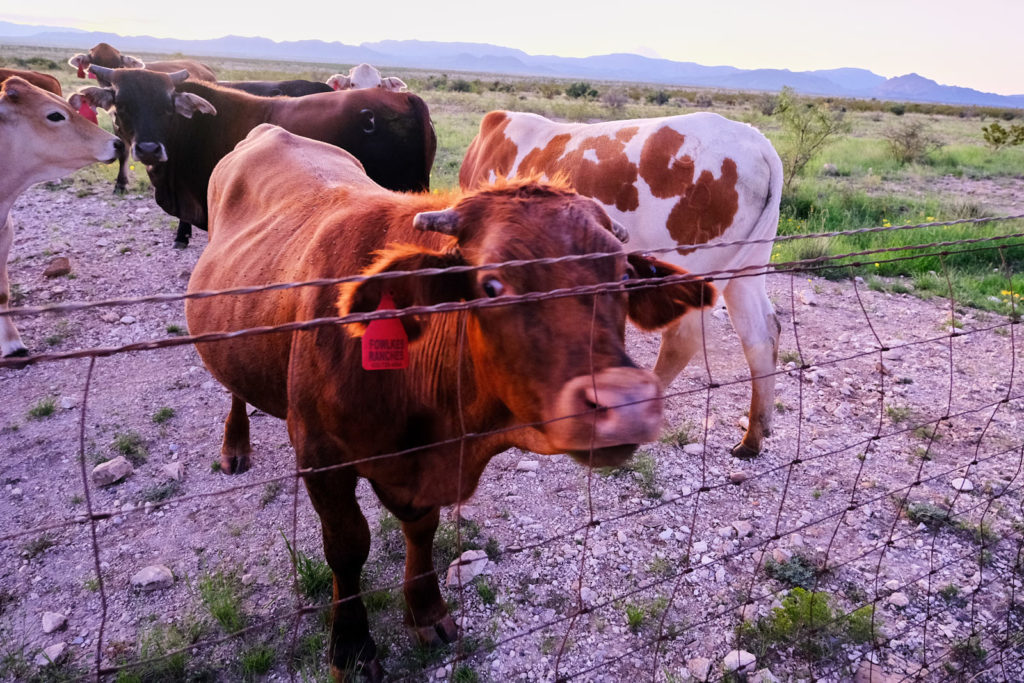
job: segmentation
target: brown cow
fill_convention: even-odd
[[[464,312],[402,318],[410,340],[408,370],[364,371],[361,366],[360,325],[330,325],[303,332],[248,336],[197,345],[207,369],[235,395],[225,428],[221,470],[238,472],[248,464],[250,449],[245,401],[285,421],[301,468],[332,468],[305,475],[305,484],[322,523],[325,554],[335,576],[330,658],[335,675],[355,664],[374,682],[383,676],[358,591],[371,536],[354,494],[357,479],[368,478],[381,502],[401,521],[406,541],[406,620],[423,642],[449,641],[457,634],[433,572],[432,545],[441,507],[470,497],[489,458],[513,446],[545,454],[567,453],[588,466],[620,465],[641,443],[658,437],[662,405],[655,376],[634,366],[622,347],[626,315],[645,328],[664,325],[691,308],[707,305],[715,296],[710,284],[680,277],[660,287],[490,307]],[[192,334],[237,330],[375,310],[387,290],[399,308],[463,300],[485,300],[568,287],[616,283],[635,275],[654,279],[684,272],[665,263],[624,254],[606,213],[593,201],[562,188],[533,182],[511,183],[460,196],[391,193],[372,182],[348,152],[262,124],[217,165],[210,182],[210,240],[191,276],[189,292],[280,282],[496,263],[479,271],[370,281],[342,288],[302,288],[263,294],[188,300],[185,311]],[[502,261],[607,252],[608,258],[501,268]]]
[[[118,123],[135,158],[146,165],[158,205],[181,221],[175,245],[186,246],[191,225],[207,229],[207,185],[215,164],[259,123],[273,123],[301,135],[336,145],[356,155],[372,179],[391,190],[408,191],[427,189],[436,148],[436,136],[425,101],[412,93],[392,93],[376,89],[311,94],[300,98],[267,98],[188,79],[184,71],[168,75],[137,69],[108,70],[94,65],[89,68],[111,83],[109,88],[85,88],[81,94],[96,107],[115,108]]]
[[[780,326],[765,290],[765,273],[777,229],[782,185],[782,164],[770,141],[751,126],[705,112],[679,116],[582,124],[554,122],[531,113],[497,111],[486,114],[460,168],[460,185],[466,190],[499,176],[567,177],[576,191],[599,201],[613,218],[629,228],[632,248],[652,250],[676,247],[662,258],[695,273],[725,271],[743,275],[720,280],[720,288],[750,369],[752,381],[749,426],[741,442],[731,450],[736,457],[749,458],[760,453],[763,437],[769,435],[774,407],[774,382]],[[701,316],[690,315],[663,332],[660,352],[654,371],[666,389],[701,346]],[[692,246],[735,243],[701,250]]]
[[[13,76],[5,80],[0,91],[0,149],[5,158],[0,167],[0,311],[9,310],[10,286],[6,264],[13,240],[13,222],[9,213],[17,197],[30,186],[41,181],[53,180],[97,161],[110,162],[117,156],[120,140],[85,119],[73,108],[78,106],[77,96],[72,96],[71,105],[58,96],[35,86],[20,77]],[[0,356],[25,355],[27,351],[10,317],[0,315]]]
[[[62,96],[62,90],[59,81],[53,76],[35,71],[3,68],[0,68],[0,84],[9,78],[14,76],[19,77],[40,88],[59,96]]]
[[[95,77],[103,85],[109,85],[109,81],[101,74],[91,70],[90,66],[94,65],[110,69],[142,69],[162,73],[175,73],[184,70],[192,80],[211,82],[216,82],[216,75],[210,67],[200,62],[188,59],[153,61],[146,63],[135,57],[122,54],[107,43],[100,42],[87,53],[79,53],[70,58],[68,63],[78,70],[79,77],[85,77],[86,72]],[[121,155],[118,159],[118,172],[115,182],[114,193],[121,194],[126,191],[127,181],[126,163],[129,152],[130,141],[126,137],[117,118],[114,118],[114,131],[124,142]]]

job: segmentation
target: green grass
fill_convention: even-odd
[[[242,651],[239,657],[239,666],[243,680],[248,681],[256,680],[269,672],[276,658],[276,649],[270,645],[264,643],[249,647]]]
[[[164,406],[155,411],[151,418],[154,423],[159,424],[163,424],[165,423],[175,416],[176,412],[172,407]]]
[[[26,416],[32,420],[41,420],[54,414],[56,407],[56,399],[52,397],[46,397],[41,399],[30,407]]]
[[[170,480],[163,483],[152,486],[143,491],[140,498],[145,502],[152,503],[158,503],[170,499],[179,493],[181,489],[181,482],[176,480]]]
[[[145,463],[148,459],[148,451],[144,443],[142,436],[137,432],[131,430],[124,432],[120,432],[116,434],[112,445],[115,451],[126,458],[135,466],[139,466]]]
[[[768,576],[790,587],[799,587],[808,591],[815,586],[822,571],[816,563],[802,555],[794,554],[790,559],[784,562],[777,562],[772,558],[768,558],[765,564],[765,571]]]
[[[292,547],[287,537],[282,533],[290,559],[296,570],[299,588],[303,595],[313,600],[325,599],[330,594],[333,584],[333,573],[328,564],[323,560],[311,557],[300,550]]]
[[[242,629],[245,625],[246,619],[241,607],[240,582],[235,572],[216,571],[202,575],[198,582],[198,588],[201,600],[208,612],[226,633],[233,633]]]

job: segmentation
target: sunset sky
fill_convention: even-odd
[[[787,68],[795,71],[858,66],[888,77],[914,72],[942,83],[1004,94],[1024,94],[1024,71],[1021,67],[1020,35],[1024,21],[1024,0],[861,0],[841,3],[828,0],[729,0],[710,2],[635,0],[628,2],[556,2],[533,0],[504,3],[457,0],[453,2],[326,3],[315,0],[289,0],[268,10],[256,3],[240,4],[177,0],[172,3],[90,3],[50,0],[44,3],[20,3],[16,11],[0,11],[0,20],[22,23],[56,25],[134,35],[199,39],[229,35],[261,36],[276,40],[318,39],[356,45],[386,39],[483,42],[521,49],[532,54],[580,56],[630,51],[674,60],[750,68]]]

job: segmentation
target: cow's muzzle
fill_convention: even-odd
[[[556,448],[567,453],[583,464],[594,466],[615,466],[625,462],[639,444],[657,440],[662,424],[662,402],[658,380],[652,373],[635,368],[615,367],[604,369],[593,376],[585,375],[574,378],[565,384],[557,396],[554,407],[557,418],[546,426],[545,431],[549,439]]]
[[[163,144],[158,142],[138,142],[133,147],[133,155],[137,161],[146,165],[150,165],[167,161],[167,157],[166,150]]]

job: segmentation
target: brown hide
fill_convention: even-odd
[[[112,69],[127,68],[138,68],[141,62],[135,58],[123,55],[117,49],[106,43],[101,42],[95,46],[86,55],[75,55],[79,58],[74,65],[87,69],[92,64]],[[145,68],[149,70],[164,73],[173,73],[184,69],[188,71],[191,79],[212,82],[217,80],[216,75],[210,67],[198,61],[189,59],[178,60],[158,60],[145,63]]]
[[[0,84],[12,76],[19,77],[42,89],[62,97],[62,90],[59,81],[54,77],[50,75],[28,70],[0,68]]]

